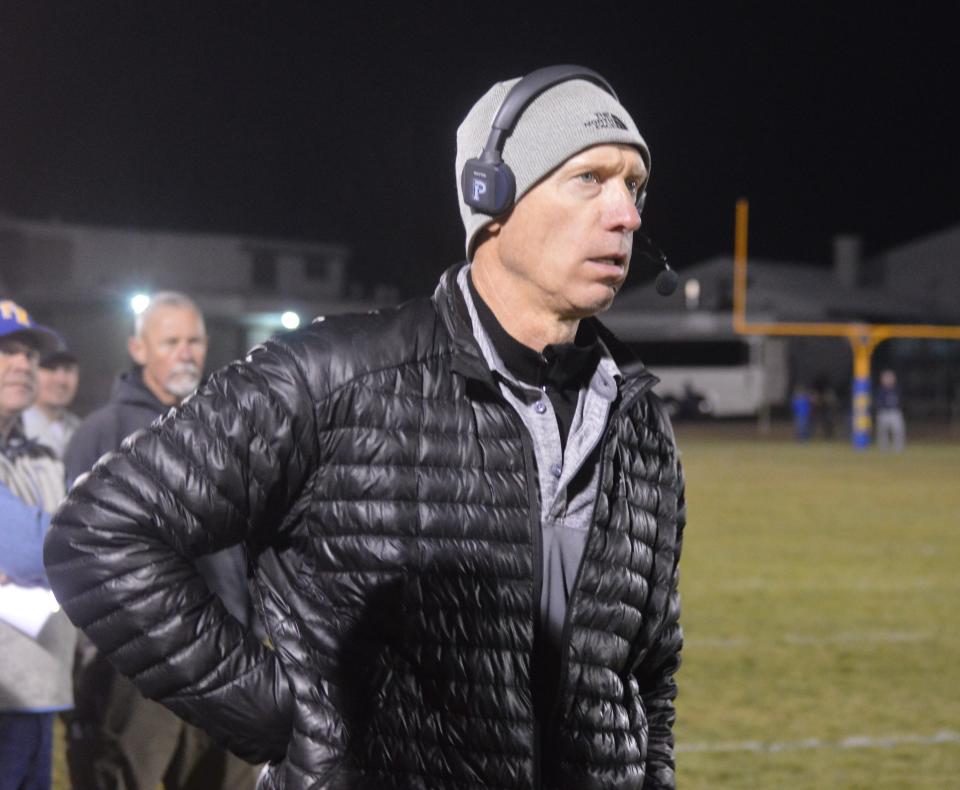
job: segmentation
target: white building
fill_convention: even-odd
[[[671,297],[660,297],[651,284],[626,289],[603,319],[620,337],[631,343],[647,366],[662,379],[657,391],[679,397],[687,384],[710,399],[716,416],[754,415],[766,405],[784,407],[794,387],[824,385],[844,395],[850,386],[852,361],[849,343],[843,338],[737,336],[732,327],[733,261],[731,256],[718,256],[682,269],[681,285]],[[866,259],[861,256],[859,239],[847,235],[836,238],[832,266],[750,259],[748,267],[747,314],[751,322],[775,321],[960,324],[960,230],[958,226]],[[960,397],[960,341],[892,340],[879,345],[874,356],[874,371],[889,365],[898,371],[907,406],[918,416],[947,416]],[[635,258],[633,266],[648,273],[654,268],[650,262]]]
[[[244,354],[251,346],[282,329],[280,318],[285,311],[295,312],[303,323],[318,315],[371,309],[372,302],[352,297],[347,277],[350,252],[345,245],[231,235],[148,231],[17,219],[0,215],[0,292],[25,306],[36,319],[59,330],[81,362],[81,388],[75,408],[82,414],[107,400],[114,375],[130,365],[125,343],[134,323],[130,302],[132,295],[170,289],[184,292],[196,300],[204,313],[210,337],[207,368],[212,370]],[[395,293],[377,294],[381,302],[394,301]]]
[[[348,278],[350,252],[344,245],[232,235],[144,231],[0,217],[0,294],[16,299],[41,321],[59,329],[82,362],[82,382],[76,410],[84,412],[106,400],[114,374],[128,366],[126,339],[132,327],[131,295],[170,288],[193,296],[205,312],[211,340],[208,368],[212,369],[244,354],[251,346],[279,330],[281,313],[292,310],[305,322],[318,315],[364,310],[397,301],[396,291],[381,290],[365,301]],[[661,379],[658,392],[679,397],[687,385],[708,397],[717,416],[743,416],[786,405],[793,387],[822,383],[843,395],[851,379],[851,354],[845,338],[743,338],[732,331],[733,258],[718,256],[684,268],[679,289],[670,297],[660,297],[650,285],[627,287],[603,319]],[[751,321],[841,321],[960,324],[960,225],[864,259],[857,237],[837,237],[832,266],[756,259],[749,260],[748,316]],[[960,407],[960,341],[889,341],[877,347],[873,370],[889,365],[898,371],[908,409],[918,415],[942,416]],[[635,256],[633,270],[651,274],[657,267]]]

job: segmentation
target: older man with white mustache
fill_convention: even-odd
[[[153,790],[160,783],[168,790],[253,790],[258,770],[214,744],[205,733],[184,723],[164,707],[146,699],[98,653],[90,648],[80,663],[76,683],[77,714],[68,734],[68,758],[73,784],[78,787],[114,787],[129,790]],[[69,483],[90,470],[102,455],[117,450],[125,437],[147,426],[193,392],[201,382],[208,342],[203,316],[195,303],[188,297],[175,291],[154,294],[147,309],[137,317],[134,334],[127,342],[134,367],[117,377],[109,403],[86,417],[67,446],[64,460]],[[196,565],[212,591],[218,595],[230,613],[246,624],[254,617],[245,575],[246,561],[240,548],[234,548],[201,558]]]
[[[147,309],[137,316],[134,335],[128,339],[128,351],[136,366],[117,377],[109,403],[86,418],[69,444],[64,458],[68,483],[88,471],[103,454],[116,450],[127,435],[147,426],[172,406],[176,406],[196,389],[201,380],[208,342],[203,316],[194,302],[185,295],[174,292],[161,292],[154,295]]]

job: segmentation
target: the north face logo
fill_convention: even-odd
[[[624,130],[628,129],[627,125],[618,117],[614,114],[609,112],[595,112],[592,119],[584,123],[585,127],[597,129],[605,129],[614,128]]]

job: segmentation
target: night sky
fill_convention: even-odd
[[[571,62],[597,69],[612,83],[653,149],[653,173],[644,226],[678,268],[731,249],[734,200],[741,195],[751,198],[751,253],[826,264],[835,232],[860,232],[868,254],[960,222],[959,48],[953,23],[905,3],[671,3],[553,3],[537,12],[526,4],[418,4],[246,3],[222,4],[5,2],[0,13],[0,210],[20,217],[160,229],[260,234],[349,243],[354,250],[355,277],[396,283],[404,295],[430,288],[439,271],[463,255],[453,169],[455,129],[470,106],[492,83],[551,63]]]

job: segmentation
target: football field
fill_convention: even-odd
[[[857,453],[844,443],[730,440],[686,434],[682,424],[677,432],[687,479],[688,521],[680,573],[686,646],[679,681],[677,737],[678,785],[681,790],[813,788],[960,788],[960,443],[911,444],[903,454]],[[67,788],[59,743],[56,788]]]
[[[678,786],[686,790],[712,788],[960,788],[960,447],[955,443],[915,444],[899,455],[852,451],[848,444],[735,441],[685,438],[682,425],[677,430],[687,477],[688,520],[681,571],[685,644],[677,709]]]

